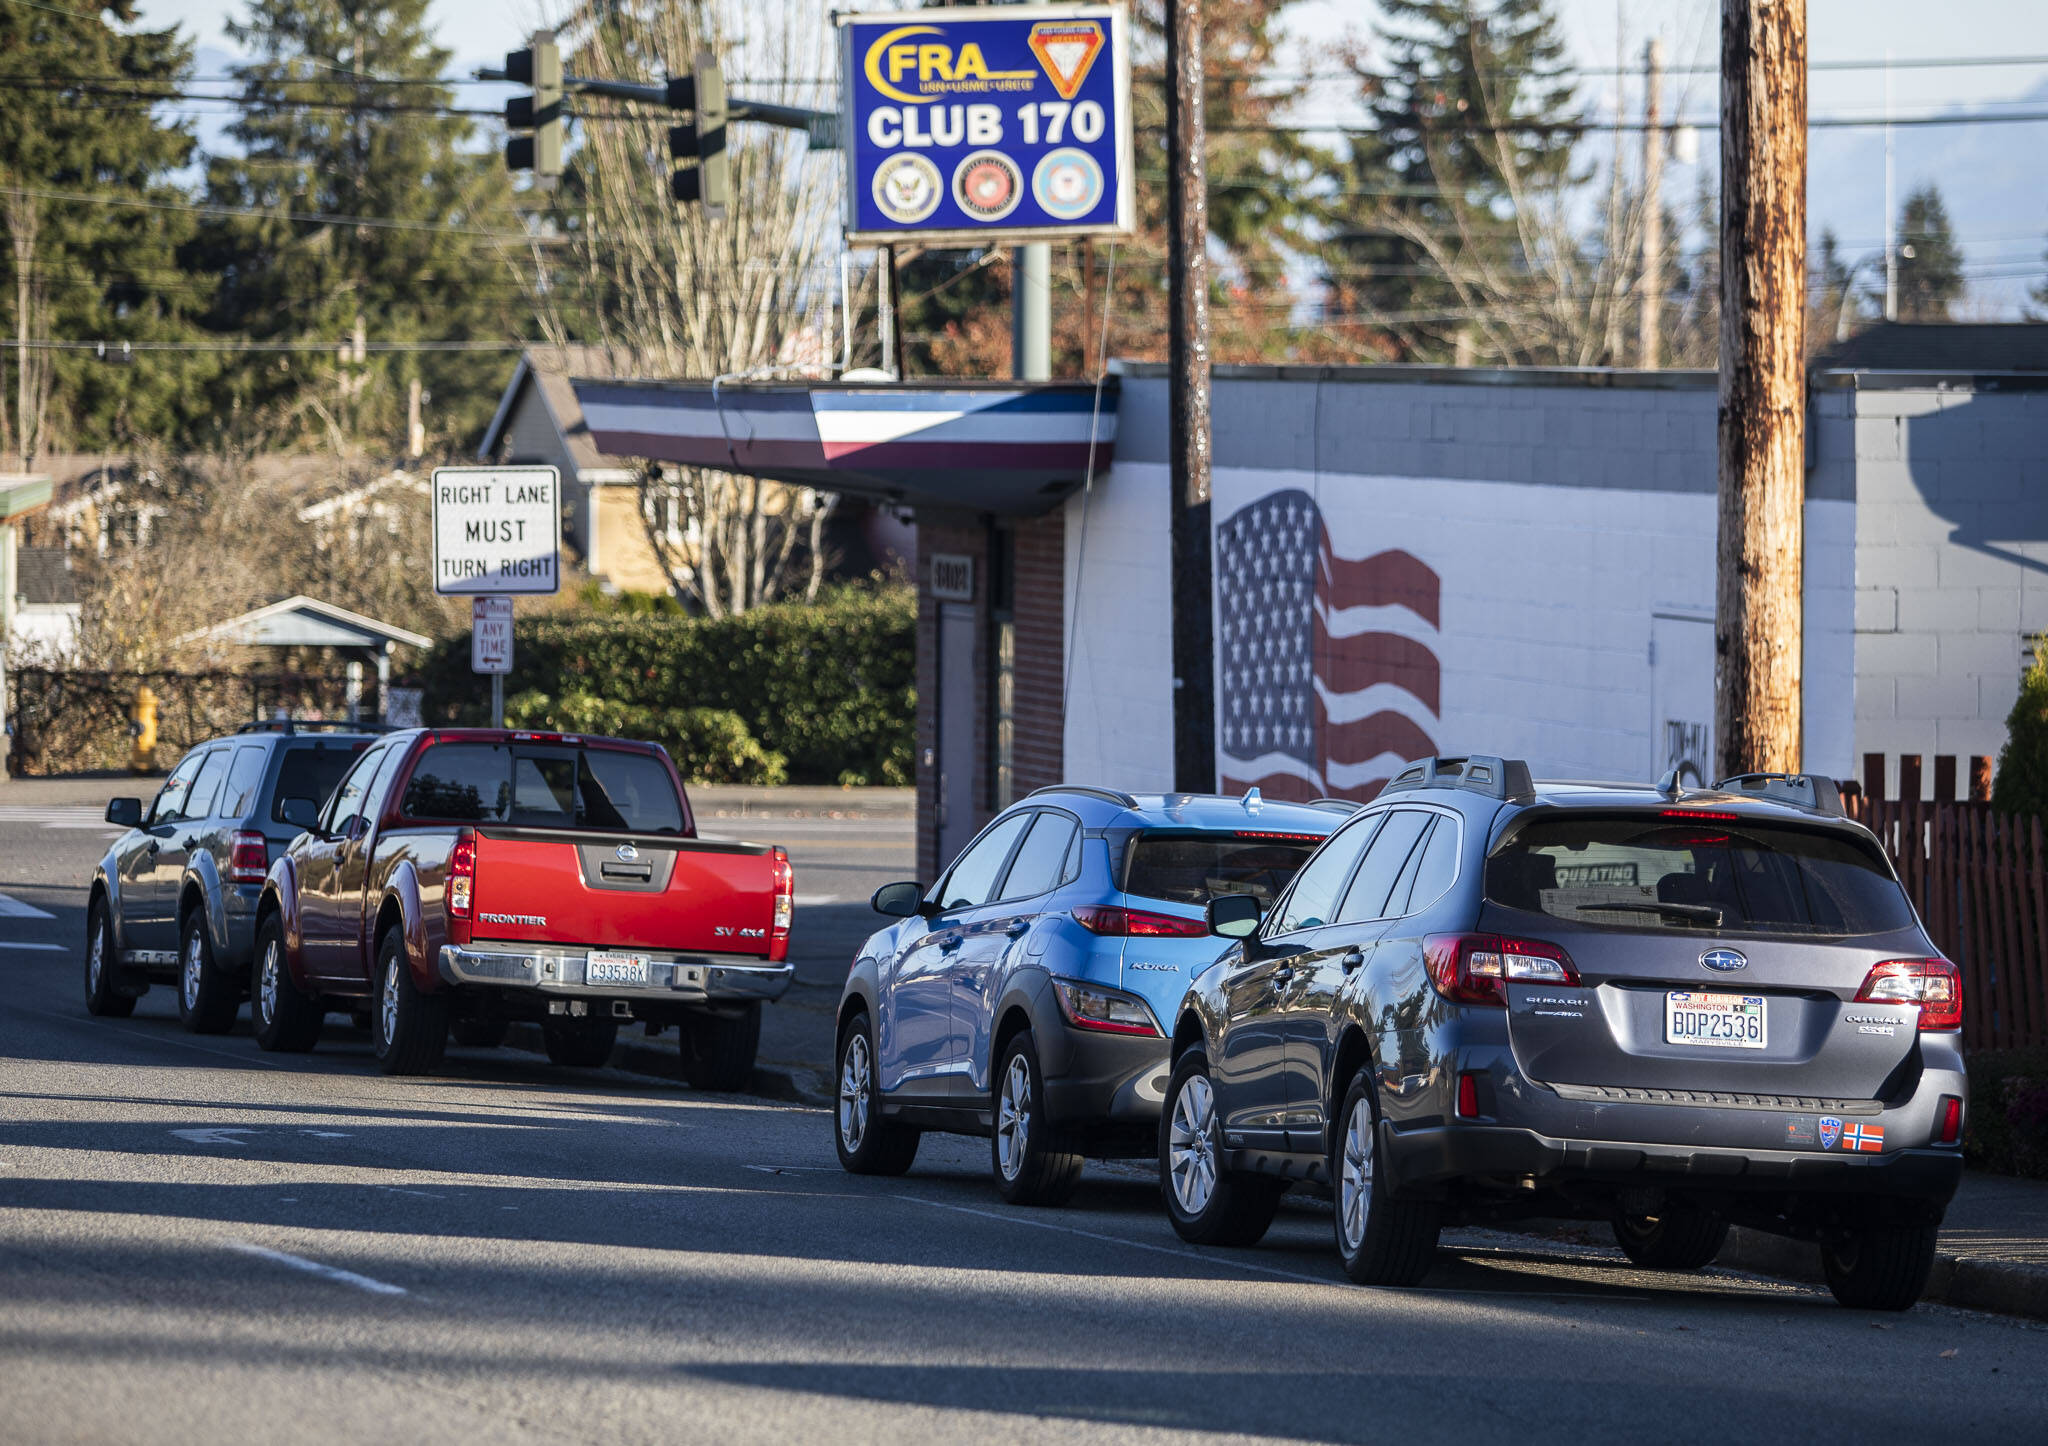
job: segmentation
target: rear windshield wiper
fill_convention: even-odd
[[[1610,903],[1585,903],[1574,906],[1582,913],[1590,911],[1611,912],[1646,913],[1705,923],[1712,927],[1719,928],[1723,920],[1723,909],[1714,905],[1673,902],[1642,902],[1618,901]]]

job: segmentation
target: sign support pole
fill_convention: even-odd
[[[491,676],[491,727],[501,729],[505,726],[504,699],[504,674],[494,672]]]
[[[1036,382],[1051,379],[1051,313],[1050,300],[1051,272],[1050,245],[1040,242],[1012,248],[1013,306],[1013,375],[1017,380]]]

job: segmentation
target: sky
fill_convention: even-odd
[[[1810,56],[1814,62],[1973,57],[2035,57],[2025,64],[1893,71],[1895,115],[2048,109],[2048,2],[2034,0],[1807,0]],[[2048,122],[1895,129],[1894,158],[1898,199],[1920,184],[1938,180],[1963,248],[1972,286],[1961,313],[1991,319],[2017,316],[2029,286],[2043,277],[2043,240],[2048,237],[2048,169],[2039,165]],[[1579,66],[1614,68],[1618,35],[1628,66],[1639,67],[1645,40],[1661,37],[1671,66],[1704,65],[1708,73],[1670,76],[1666,112],[1710,117],[1716,105],[1719,0],[1554,0],[1570,48]],[[1884,228],[1884,151],[1882,130],[1816,130],[1809,158],[1810,236],[1831,227],[1852,260],[1881,251]],[[541,17],[540,0],[435,0],[430,10],[458,75],[499,61]],[[1288,9],[1286,26],[1305,69],[1350,34],[1368,30],[1376,9],[1365,0],[1300,0]],[[201,46],[200,71],[215,73],[234,56],[223,26],[238,7],[229,0],[139,0],[143,24],[182,23]],[[1883,71],[1820,71],[1810,75],[1811,115],[1881,117],[1886,103]],[[1617,99],[1614,76],[1588,76],[1582,97],[1596,114],[1610,114]],[[1678,201],[1696,192],[1700,174],[1683,164],[1666,164],[1667,199]],[[1301,119],[1350,118],[1341,94],[1311,95]],[[1632,75],[1621,81],[1619,99],[1625,114],[1641,113],[1641,80]],[[480,86],[465,94],[466,104],[496,105],[501,91]],[[842,9],[899,9],[889,0],[839,0]],[[1711,131],[1700,134],[1700,165],[1713,167],[1716,143]],[[219,119],[202,117],[202,134],[210,137]]]

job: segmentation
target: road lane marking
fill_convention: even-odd
[[[169,1132],[175,1136],[196,1144],[219,1145],[239,1145],[247,1142],[232,1137],[256,1132],[249,1127],[207,1127],[188,1129],[174,1129]]]
[[[300,1129],[299,1134],[325,1139],[348,1138],[349,1132],[330,1131],[310,1129]]]
[[[375,1294],[403,1296],[408,1293],[405,1288],[384,1282],[343,1269],[243,1241],[231,1239],[224,1243],[230,1249]]]
[[[433,1199],[443,1199],[448,1197],[440,1194],[384,1185],[375,1187],[388,1192]]]
[[[0,893],[0,918],[39,919],[46,920],[54,919],[54,915],[37,907],[27,904],[4,893]]]
[[[30,951],[63,952],[70,946],[55,944],[0,940],[0,949],[8,949]]]

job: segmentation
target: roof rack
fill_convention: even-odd
[[[379,734],[400,731],[396,725],[380,723],[350,723],[345,720],[314,720],[272,719],[241,724],[236,730],[236,734],[267,733],[290,734],[327,731],[368,734]]]
[[[1308,807],[1346,814],[1354,813],[1364,807],[1363,803],[1353,800],[1332,797],[1319,797],[1309,802]]]
[[[1465,788],[1502,801],[1526,802],[1534,799],[1534,786],[1527,762],[1482,754],[1458,757],[1432,757],[1410,763],[1383,787],[1382,793],[1430,788]]]
[[[1135,809],[1139,806],[1136,798],[1126,792],[1090,785],[1063,784],[1044,787],[1034,790],[1029,797],[1058,793],[1078,794],[1105,800],[1129,809]]]
[[[1838,785],[1833,779],[1817,774],[1751,773],[1726,778],[1716,785],[1719,791],[1747,794],[1814,810],[1832,816],[1845,816]]]

